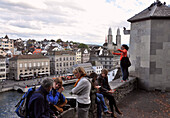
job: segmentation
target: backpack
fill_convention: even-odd
[[[36,89],[36,87],[31,87],[33,88],[29,88],[28,90],[22,97],[15,107],[16,107],[16,110],[15,111],[18,116],[22,118],[26,118],[29,114],[28,109],[28,103],[30,98],[35,91]]]
[[[127,68],[131,66],[131,63],[128,57],[122,57],[121,62],[120,63],[121,67]]]

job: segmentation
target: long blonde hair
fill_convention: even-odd
[[[73,71],[74,74],[77,73],[81,74],[79,75],[81,76],[86,75],[86,73],[83,67],[76,67]]]

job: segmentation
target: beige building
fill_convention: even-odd
[[[50,75],[50,60],[49,58],[42,55],[19,55],[17,56],[16,56],[10,59],[9,62],[10,77],[9,78],[11,79],[18,80],[31,79],[35,77],[48,76]]]
[[[5,57],[4,57],[0,55],[0,81],[1,81],[5,79],[6,79],[6,61]]]
[[[81,63],[81,54],[82,54],[79,48],[76,52],[76,63],[79,64]]]
[[[0,54],[1,55],[7,54],[3,51],[6,50],[6,51],[9,50],[13,53],[14,53],[14,44],[12,39],[9,39],[7,35],[3,38],[0,38],[0,51],[1,49]]]
[[[67,51],[69,50],[65,51],[54,51],[48,52],[48,54],[50,59],[50,63],[51,67],[50,65],[51,69],[50,67],[51,73],[53,75],[59,75],[66,74],[67,70],[71,68],[72,66],[76,64],[76,56],[75,52],[71,51]]]

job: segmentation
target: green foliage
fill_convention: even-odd
[[[86,44],[80,43],[78,47],[79,48],[84,48],[88,49],[88,46]]]
[[[63,42],[61,39],[58,39],[56,42],[58,43]]]

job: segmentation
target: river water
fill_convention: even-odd
[[[24,93],[20,93],[16,91],[10,91],[6,92],[0,93],[0,118],[18,118],[15,112],[15,108],[16,110],[15,106],[17,103],[21,98]],[[63,91],[63,94],[67,97],[71,96],[70,95],[69,93],[73,87],[73,85],[68,85],[63,87],[66,89]]]

